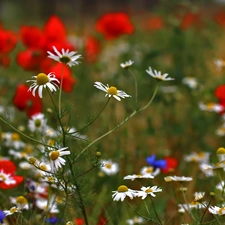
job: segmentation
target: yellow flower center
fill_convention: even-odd
[[[43,85],[49,82],[49,80],[48,76],[44,73],[39,73],[37,76],[36,81],[38,85]]]
[[[116,87],[112,86],[108,88],[108,91],[107,89],[108,94],[113,95],[117,95],[118,92]]]
[[[14,213],[18,211],[18,208],[17,207],[13,207],[10,209],[10,213]]]
[[[13,141],[20,140],[20,137],[18,133],[12,133],[11,138]]]
[[[52,151],[50,154],[50,159],[54,161],[55,160],[59,157],[60,154],[59,151]]]
[[[106,165],[105,163],[105,167],[108,169],[111,169],[112,168],[112,164],[108,163]]]
[[[122,185],[118,187],[117,191],[120,192],[127,192],[128,191],[128,187],[124,185]]]
[[[71,59],[69,57],[65,56],[64,56],[60,58],[60,62],[67,64],[67,63],[71,61]]]
[[[215,103],[207,103],[206,105],[208,109],[213,109],[215,105]]]
[[[41,125],[41,120],[40,119],[36,119],[35,122],[35,127],[39,128]]]
[[[36,160],[36,159],[32,157],[28,159],[28,162],[31,164],[35,164]]]
[[[28,203],[26,198],[22,196],[18,196],[20,197],[17,197],[16,202],[17,204],[21,204],[24,205]]]
[[[5,175],[4,174],[0,174],[0,181],[5,181],[6,179]]]
[[[152,167],[148,167],[145,172],[148,173],[152,173],[153,172],[153,168]]]
[[[47,169],[46,165],[43,165],[43,164],[38,167],[43,171],[47,171]]]
[[[218,212],[219,212],[220,215],[223,215],[223,211],[225,210],[225,207],[221,208],[220,208]]]
[[[219,149],[218,147],[216,154],[225,154],[225,148],[221,147]]]
[[[150,188],[148,188],[149,189],[145,190],[146,193],[150,193],[154,191]]]
[[[51,176],[47,177],[48,182],[55,182],[55,178]]]

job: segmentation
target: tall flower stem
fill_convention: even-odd
[[[64,75],[64,65],[62,65],[62,74],[60,82],[59,95],[58,105],[59,103],[58,111],[60,117],[61,114],[61,101],[62,91],[62,87]]]
[[[135,108],[139,107],[138,106],[138,92],[137,81],[135,76],[131,70],[129,68],[128,70],[132,76],[134,81],[135,91]]]
[[[114,132],[114,131],[120,127],[124,124],[130,119],[138,113],[144,110],[149,107],[149,106],[152,102],[157,92],[158,88],[158,82],[157,84],[153,94],[151,98],[147,104],[141,108],[137,110],[134,110],[133,113],[132,113],[127,117],[120,123],[117,125],[112,129],[107,132],[93,141],[84,148],[77,156],[75,160],[76,160],[89,148],[94,144],[103,138]]]
[[[151,196],[149,196],[151,201],[154,212],[159,222],[159,224],[163,225],[156,210],[154,204],[154,203]]]

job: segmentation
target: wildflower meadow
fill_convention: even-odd
[[[81,13],[70,14],[73,4],[69,1],[66,9],[63,2],[55,13],[45,14],[46,18],[29,20],[21,18],[14,21],[4,14],[0,18],[0,187],[0,225],[45,225],[49,224],[70,225],[134,225],[138,224],[151,225],[225,225],[225,48],[225,1],[216,1],[154,1],[150,1],[145,7],[140,8],[142,2],[128,1],[115,9],[104,7],[83,17]],[[1,5],[13,9],[13,4]]]

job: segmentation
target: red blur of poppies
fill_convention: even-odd
[[[225,84],[218,86],[215,90],[215,95],[218,99],[218,103],[224,107],[225,107]],[[223,110],[219,113],[221,114],[225,113],[225,110]]]
[[[15,107],[21,111],[25,111],[27,114],[27,116],[31,118],[34,115],[42,112],[42,102],[39,96],[34,96],[33,97],[32,92],[28,91],[29,87],[23,84],[19,84],[21,85],[18,85],[14,96],[13,99],[13,103]]]
[[[198,27],[202,26],[202,22],[201,20],[200,13],[196,12],[198,13],[196,13],[189,12],[185,14],[182,19],[180,25],[180,29],[182,30],[186,30],[191,27],[194,26],[194,27]]]
[[[46,23],[42,29],[35,26],[21,26],[20,31],[20,38],[26,49],[18,53],[16,60],[17,62],[24,70],[37,72],[42,71],[43,67],[46,69],[46,65],[52,66],[49,62],[52,62],[52,60],[48,60],[47,59],[48,63],[46,63],[47,51],[51,51],[53,50],[52,46],[54,46],[61,51],[62,48],[71,50],[75,50],[74,46],[67,41],[67,37],[65,25],[63,23],[57,16],[51,16]]]
[[[15,175],[16,169],[16,167],[12,161],[8,160],[0,160],[0,173],[3,173],[7,175],[10,175],[10,178],[14,180],[14,183],[8,184],[5,183],[4,180],[1,180],[0,183],[0,188],[3,189],[8,189],[16,187],[22,183],[24,179],[24,177],[22,176],[17,176]]]
[[[178,165],[178,160],[175,158],[168,156],[167,155],[164,159],[166,162],[166,168],[162,169],[161,170],[162,173],[167,174],[171,172],[175,172],[174,171]]]
[[[161,17],[159,16],[151,16],[147,19],[146,24],[146,29],[152,31],[154,31],[162,29],[164,25],[164,23]]]
[[[125,34],[132,34],[134,31],[134,27],[131,21],[129,16],[125,13],[121,12],[118,12],[114,13],[109,13],[105,14],[98,19],[96,23],[96,30],[104,35],[105,39],[110,40],[115,39]]]
[[[89,36],[85,39],[84,48],[85,55],[84,59],[85,58],[87,62],[93,63],[97,61],[99,53],[101,52],[101,45],[99,41],[95,37]]]

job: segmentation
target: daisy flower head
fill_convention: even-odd
[[[218,158],[220,162],[221,162],[225,161],[225,148],[221,147],[219,147],[216,152]]]
[[[41,99],[42,97],[43,88],[44,89],[48,88],[51,92],[52,92],[56,91],[59,87],[57,83],[60,83],[58,79],[56,78],[54,73],[50,73],[46,75],[45,73],[40,73],[36,76],[31,77],[35,79],[31,80],[26,81],[28,82],[33,82],[29,88],[28,91],[32,91],[32,95],[35,96],[36,89],[38,92],[38,94]]]
[[[153,193],[160,192],[162,192],[162,189],[156,186],[148,187],[143,187],[145,186],[141,187],[141,191],[138,191],[137,196],[138,197],[142,197],[142,199],[144,199],[149,195],[151,195],[153,197],[157,196]]]
[[[194,195],[194,200],[195,202],[200,200],[203,199],[204,195],[205,197],[205,192],[195,192]]]
[[[132,175],[128,175],[124,177],[124,180],[129,179],[133,181],[135,179],[141,179],[145,178],[146,179],[150,179],[148,178],[152,179],[155,177],[150,174],[142,174],[144,175],[140,174],[134,174]]]
[[[192,89],[196,89],[198,85],[198,82],[196,78],[194,77],[185,77],[182,79],[182,83],[186,85],[187,86]]]
[[[117,191],[113,191],[113,193],[112,197],[114,201],[120,201],[118,200],[124,201],[124,200],[127,196],[131,199],[134,199],[132,198],[136,197],[137,191],[130,189],[126,186],[124,185],[122,185],[118,187]]]
[[[210,207],[209,208],[209,212],[216,215],[224,215],[225,213],[225,207],[212,206]]]
[[[62,165],[65,165],[66,161],[66,160],[62,158],[62,156],[67,155],[71,154],[70,153],[70,151],[66,151],[66,149],[69,147],[66,147],[62,148],[58,150],[53,150],[49,153],[50,161],[51,170],[52,172],[56,172],[58,169],[62,167]]]
[[[129,68],[134,62],[135,61],[130,60],[128,61],[124,62],[126,63],[121,63],[120,66],[125,69]]]
[[[193,178],[192,177],[178,176],[166,176],[168,177],[164,177],[164,180],[167,182],[175,181],[180,182],[187,182],[192,181]]]
[[[33,115],[29,121],[28,120],[28,125],[29,129],[33,132],[38,131],[44,132],[47,127],[47,120],[45,118],[44,114],[40,113]]]
[[[154,72],[150,66],[148,70],[145,71],[148,73],[148,74],[159,81],[167,81],[174,80],[174,78],[167,77],[168,75],[167,73],[163,74],[161,74],[161,71],[158,71],[154,70]]]
[[[61,52],[57,50],[58,49],[54,46],[53,45],[53,49],[55,53],[56,54],[51,53],[53,52],[47,51],[48,55],[49,53],[48,57],[58,62],[60,62],[66,64],[70,67],[74,66],[75,65],[79,64],[78,59],[81,58],[81,55],[76,55],[77,52],[73,51],[70,51],[68,48],[66,51],[63,49],[61,49]]]
[[[145,220],[141,217],[134,217],[134,218],[126,220],[126,223],[129,225],[141,224],[145,222]]]
[[[199,103],[199,108],[204,111],[210,112],[214,112],[219,113],[223,111],[224,110],[224,106],[221,105],[216,103],[211,102],[204,104],[206,103],[200,102]]]
[[[122,90],[118,90],[116,87],[112,86],[109,87],[109,84],[105,85],[100,82],[95,82],[94,86],[98,89],[103,91],[106,92],[105,98],[106,97],[108,96],[109,98],[114,97],[116,100],[121,101],[121,98],[130,97],[131,97],[131,96],[127,94],[123,91]]]
[[[147,174],[152,175],[154,177],[160,173],[160,168],[155,168],[151,166],[145,166],[141,168],[140,172],[142,175]]]
[[[118,163],[114,162],[111,160],[101,160],[102,167],[101,165],[100,169],[101,171],[108,175],[112,175],[117,173],[119,171],[119,167]]]

